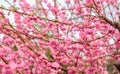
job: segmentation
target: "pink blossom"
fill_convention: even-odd
[[[50,43],[51,45],[58,46],[59,45],[57,41],[53,40],[51,40]]]
[[[104,73],[102,74],[108,74],[108,71],[104,71]]]
[[[120,58],[118,57],[116,60],[116,62],[120,62]]]
[[[4,12],[0,11],[0,15],[4,14],[2,13]]]
[[[57,62],[53,62],[52,65],[52,67],[59,68],[59,64]]]
[[[120,48],[120,36],[118,36],[116,42],[116,47],[119,48]]]
[[[64,2],[69,3],[70,3],[70,0],[67,0]]]
[[[71,67],[69,68],[68,69],[68,74],[75,74],[75,69],[76,71],[75,67]]]
[[[6,2],[10,4],[10,6],[4,7],[4,3],[0,8],[0,63],[0,74],[12,74],[16,73],[33,74],[66,74],[64,73],[73,74],[77,74],[81,73],[90,74],[97,74],[95,73],[104,74],[108,74],[107,67],[112,61],[116,62],[120,62],[119,53],[120,55],[120,30],[118,25],[120,24],[119,19],[119,5],[117,1],[118,0],[82,0],[84,1],[78,0],[61,0],[64,2],[60,2],[60,0],[33,0],[35,4],[31,3],[26,0],[14,0],[12,1],[13,3],[11,7],[11,2]],[[13,19],[12,20],[11,15],[13,15]],[[4,35],[2,39],[1,35]],[[112,73],[116,70],[113,70]],[[113,17],[110,15],[114,15]],[[106,8],[103,7],[108,7]],[[109,8],[110,5],[110,9]]]
[[[86,0],[86,3],[91,4],[92,4],[92,0]]]
[[[72,43],[71,42],[71,39],[69,38],[65,38],[65,42],[68,44]]]
[[[86,74],[95,74],[95,69],[91,68],[89,68],[86,70]]]
[[[14,2],[18,1],[16,0],[12,1]]]

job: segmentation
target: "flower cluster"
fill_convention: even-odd
[[[13,3],[9,3],[9,1],[7,1],[10,7],[4,7],[0,6],[0,34],[4,35],[2,39],[0,41],[0,74],[117,74],[118,72],[114,67],[113,63],[117,62],[120,62],[120,20],[119,16],[118,18],[119,12],[118,14],[119,8],[119,0],[61,0],[32,0],[36,2],[34,6],[33,6],[26,0],[13,0]],[[9,18],[10,15],[13,15],[13,19]],[[11,21],[14,20],[13,24]],[[18,5],[18,7],[15,6]],[[113,10],[112,12],[110,11]],[[5,13],[10,13],[8,14]]]

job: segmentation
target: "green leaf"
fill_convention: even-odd
[[[114,74],[118,74],[118,72],[114,72]]]
[[[114,65],[112,64],[108,64],[107,67],[107,71],[111,74],[114,69]]]
[[[68,69],[66,68],[71,67],[75,65],[73,64],[62,64],[63,68]]]
[[[50,59],[52,54],[50,49],[49,48],[46,52],[47,59],[48,57]]]
[[[14,45],[13,49],[14,51],[18,51],[18,49],[16,45]]]
[[[53,38],[54,34],[53,31],[48,31],[46,35],[48,37]]]
[[[56,20],[55,18],[54,22],[58,22],[57,18]]]
[[[34,65],[30,66],[29,67],[29,68],[31,71],[34,67]]]
[[[3,8],[5,8],[5,6],[1,5],[0,7]]]

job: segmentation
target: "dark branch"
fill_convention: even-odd
[[[120,61],[119,63],[115,63],[114,65],[117,69],[117,71],[118,69],[120,73]]]

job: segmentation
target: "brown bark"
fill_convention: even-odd
[[[116,29],[118,29],[119,33],[120,31],[120,23],[116,21],[113,21],[104,16],[102,16],[100,17],[104,20]]]

